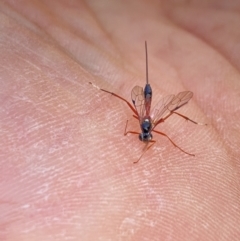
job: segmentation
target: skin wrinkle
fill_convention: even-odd
[[[237,240],[240,235],[239,226],[239,171],[237,146],[239,142],[234,123],[240,118],[236,108],[239,96],[233,94],[238,88],[238,70],[231,67],[227,55],[221,55],[209,44],[204,44],[195,33],[194,29],[186,31],[177,21],[185,21],[190,25],[197,24],[196,31],[204,24],[204,7],[201,21],[189,11],[178,17],[177,3],[168,1],[88,1],[87,5],[82,1],[30,1],[5,1],[7,11],[1,3],[1,54],[0,99],[6,99],[0,103],[0,147],[0,196],[1,204],[0,240],[160,240],[224,240]],[[145,85],[145,74],[144,43],[146,39],[149,47],[149,79],[154,92],[154,102],[169,94],[175,94],[184,90],[194,91],[194,99],[179,112],[197,121],[211,123],[211,127],[197,126],[175,116],[158,127],[158,131],[164,131],[185,150],[195,152],[196,158],[189,157],[173,147],[167,139],[155,134],[157,145],[147,152],[138,164],[132,164],[142,152],[143,145],[135,135],[122,136],[127,118],[130,129],[139,131],[139,122],[132,118],[130,109],[118,99],[92,88],[89,81],[100,87],[117,93],[130,101],[130,92],[134,85]],[[170,19],[165,16],[167,5],[173,11]],[[191,7],[197,6],[198,2],[192,0]],[[210,39],[213,33],[202,33]],[[216,5],[216,1],[210,1],[212,8]],[[166,41],[170,35],[171,45]],[[11,8],[11,17],[7,14]],[[228,96],[229,105],[225,104]]]
[[[214,26],[214,21],[212,21],[210,27],[209,24],[202,21],[200,26],[197,21],[193,24],[188,24],[187,19],[181,20],[180,15],[184,13],[185,15],[187,11],[192,11],[191,15],[199,11],[196,7],[190,10],[187,6],[185,9],[181,7],[180,9],[174,10],[177,14],[171,14],[172,11],[170,10],[167,15],[171,17],[171,15],[173,20],[182,27],[194,34],[198,37],[203,39],[205,41],[212,47],[216,49],[225,59],[228,59],[229,63],[233,65],[233,67],[238,69],[232,69],[238,75],[240,74],[235,70],[239,70],[235,63],[237,63],[240,61],[234,61],[231,56],[233,56],[231,53],[231,48],[227,47],[231,45],[223,45],[221,39],[223,38],[216,38],[215,33],[213,39],[211,34],[208,33],[213,31],[212,26]],[[229,152],[233,149],[238,150],[238,144],[240,139],[234,142],[233,138],[227,139],[227,140]],[[224,127],[232,122],[232,127],[238,123],[237,119],[233,118],[232,119],[231,110],[229,114],[225,113],[225,115],[230,117],[228,123],[224,123],[220,122],[219,124],[223,124]],[[230,93],[226,92],[226,98],[222,93],[220,94],[224,97],[220,97],[222,102],[227,104],[224,109],[228,110],[228,105],[229,94]],[[230,13],[225,13],[222,11],[216,10],[216,14],[224,16],[230,16]],[[231,94],[231,96],[236,95],[237,99],[238,98],[239,87]],[[224,133],[226,130],[226,128],[218,127],[217,130],[222,130],[220,133],[225,136]],[[226,77],[225,83],[225,87],[227,84],[229,89],[231,81],[230,83]],[[237,113],[240,113],[240,112],[234,107],[238,105],[234,104],[229,110],[234,108]],[[206,13],[211,19],[210,9]],[[219,31],[219,37],[222,36],[224,31]],[[238,159],[239,153],[233,158],[237,161]],[[227,31],[226,21],[223,23],[224,27]],[[215,20],[218,21],[222,21],[221,16]],[[234,29],[231,31],[231,27],[228,32],[236,32]],[[239,86],[237,79],[233,79],[236,83]],[[237,46],[233,42],[231,46]],[[235,17],[240,18],[235,13]],[[219,118],[219,117],[213,119],[213,121]],[[199,22],[199,17],[198,20]]]
[[[227,60],[234,66],[239,70],[239,66],[235,66],[236,61],[231,61],[234,55],[229,53],[230,49],[231,51],[232,46],[236,47],[238,46],[238,42],[234,43],[234,45],[230,45],[228,48],[228,45],[224,46],[221,38],[216,38],[217,35],[221,36],[224,31],[228,32],[232,34],[233,34],[236,28],[231,28],[229,29],[224,20],[227,16],[229,19],[229,17],[233,18],[232,22],[236,22],[239,18],[238,14],[228,13],[225,12],[220,10],[215,10],[215,14],[220,16],[216,19],[220,22],[216,24],[214,21],[213,21],[209,21],[209,19],[212,15],[212,11],[208,10],[206,13],[208,17],[208,21],[209,22],[205,22],[206,26],[197,27],[195,26],[199,23],[195,23],[195,25],[190,25],[185,22],[181,21],[181,19],[180,15],[189,10],[193,13],[190,14],[197,14],[201,12],[202,11],[197,8],[192,8],[188,10],[188,8],[184,8],[180,7],[177,11],[175,10],[177,14],[171,14],[171,11],[167,12],[167,16],[171,18],[180,28],[183,28],[193,34],[198,38],[201,39],[213,49],[214,49],[223,56],[225,60]],[[210,31],[214,33],[215,37],[214,40],[213,40],[211,35],[204,33],[209,33]],[[238,34],[236,30],[236,35]],[[235,16],[236,20],[234,20]],[[215,20],[216,16],[214,19]]]

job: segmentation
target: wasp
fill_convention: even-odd
[[[131,92],[131,97],[133,105],[128,101],[124,98],[112,92],[100,88],[96,86],[91,82],[88,82],[102,91],[112,95],[125,102],[129,106],[133,113],[133,117],[139,121],[141,132],[131,131],[127,131],[128,119],[126,123],[124,135],[131,134],[139,134],[139,140],[147,144],[146,145],[141,156],[134,163],[138,162],[147,150],[148,150],[157,142],[153,138],[153,132],[164,136],[176,147],[181,151],[186,154],[192,156],[196,156],[186,151],[181,148],[176,144],[171,139],[168,135],[155,129],[159,124],[167,120],[171,115],[175,114],[195,124],[204,125],[200,123],[196,122],[185,116],[175,111],[188,103],[191,98],[193,97],[193,93],[190,91],[186,91],[180,92],[176,95],[169,95],[160,100],[155,106],[154,108],[151,108],[153,91],[149,83],[148,74],[148,60],[147,43],[145,40],[146,69],[146,84],[144,88],[137,86],[134,87]]]

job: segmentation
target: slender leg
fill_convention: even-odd
[[[208,124],[199,123],[195,121],[194,121],[191,119],[177,112],[173,112],[171,113],[176,114],[181,117],[185,119],[186,120],[198,125],[206,125]]]
[[[135,164],[139,162],[139,161],[146,152],[157,142],[154,140],[149,140],[151,141],[147,142],[142,154],[141,155],[138,159],[137,161],[133,162]],[[150,143],[148,142],[153,142],[148,146],[146,146]]]
[[[159,120],[155,125],[155,127],[159,124],[163,122],[167,119],[173,114],[177,114],[179,116],[185,119],[186,120],[198,125],[206,125],[208,124],[199,123],[195,121],[194,121],[186,116],[183,115],[177,112],[170,112],[167,116]]]
[[[180,150],[186,154],[192,156],[196,156],[193,154],[189,153],[185,151],[173,142],[169,136],[164,133],[163,133],[159,131],[153,130],[153,132],[157,133],[164,136],[168,138],[171,143]]]
[[[139,132],[133,131],[126,131],[127,129],[128,119],[126,122],[124,134],[125,135],[129,134],[127,133],[134,134],[139,134]]]
[[[147,142],[145,147],[144,148],[143,152],[139,158],[137,159],[139,160],[132,162],[134,163],[138,163],[138,162],[141,158],[147,151],[148,150],[157,142],[154,140],[149,140],[151,141]],[[139,132],[133,131],[126,131],[127,129],[128,119],[126,123],[124,135],[127,135],[128,133],[133,134],[139,134]],[[148,147],[149,142],[151,142],[151,143]]]
[[[91,82],[88,83],[94,86],[92,87],[94,87],[102,91],[112,95],[118,98],[126,103],[134,113],[137,117],[138,115],[138,114],[136,110],[134,108],[127,100],[120,96],[112,92],[102,89],[95,85]]]

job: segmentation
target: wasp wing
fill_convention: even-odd
[[[175,95],[169,95],[165,97],[158,102],[151,112],[150,117],[151,115],[152,122],[155,123],[165,115],[171,111],[168,108],[172,101],[175,97]]]
[[[135,108],[138,114],[139,121],[144,117],[145,113],[145,100],[143,90],[143,88],[139,86],[135,86],[132,90],[131,95],[132,101]]]
[[[172,112],[178,109],[184,105],[188,103],[188,101],[192,98],[193,94],[192,92],[188,91],[178,93],[175,97],[175,95],[171,95],[167,96],[158,102],[154,108],[151,114],[151,117],[154,124],[155,124],[161,119],[167,116],[168,115]]]

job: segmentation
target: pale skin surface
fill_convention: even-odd
[[[72,1],[35,1],[1,1],[0,6],[1,29],[0,34],[1,61],[0,118],[1,127],[0,164],[0,240],[177,240],[240,240],[240,190],[239,186],[240,102],[240,54],[239,1],[231,1],[231,7],[224,1],[193,1],[176,5],[174,1],[121,1]],[[88,84],[89,80],[99,86],[122,96],[130,101],[130,91],[136,85],[145,86],[145,65],[144,40],[148,40],[149,76],[155,102],[163,96],[189,90],[194,92],[194,98],[180,112],[197,121],[208,124],[208,126],[195,125],[177,116],[171,117],[157,129],[166,133],[184,150],[194,153],[197,157],[190,157],[176,149],[165,137],[154,134],[157,144],[142,157],[138,164],[132,164],[141,154],[144,144],[139,141],[136,135],[123,136],[126,120],[130,119],[128,129],[139,132],[139,124],[126,104]]]

